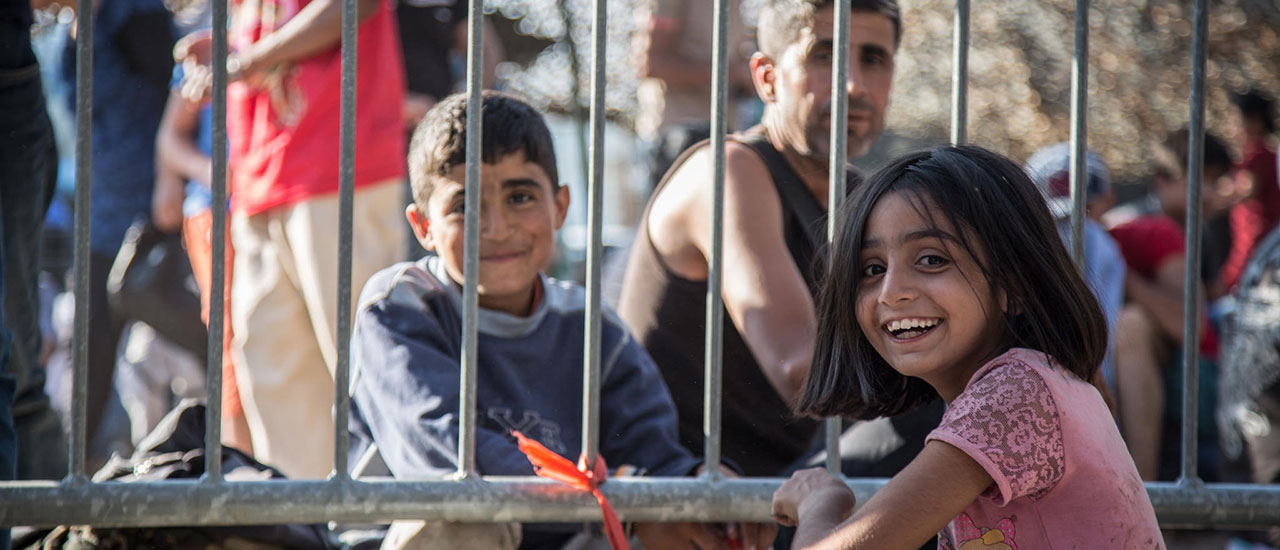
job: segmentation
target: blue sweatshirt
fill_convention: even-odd
[[[376,442],[382,458],[396,479],[436,479],[457,471],[457,457],[461,332],[461,288],[448,277],[439,258],[429,257],[416,262],[396,264],[371,277],[361,294],[352,343],[351,464],[355,465],[372,442]],[[476,460],[481,475],[533,475],[533,469],[509,432],[514,428],[574,462],[581,452],[581,411],[585,291],[577,285],[540,276],[543,294],[534,312],[525,318],[485,309],[479,311]],[[700,463],[678,443],[675,408],[656,366],[611,311],[602,318],[601,352],[600,453],[612,469],[624,464],[645,468],[650,475],[684,476]]]

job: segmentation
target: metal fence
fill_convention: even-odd
[[[221,369],[208,368],[206,476],[198,480],[143,484],[91,483],[85,475],[88,299],[76,300],[73,348],[74,394],[68,477],[60,482],[0,482],[0,525],[178,526],[413,519],[456,521],[594,521],[601,515],[593,498],[546,479],[478,476],[475,468],[477,289],[481,117],[467,118],[466,227],[459,470],[449,481],[354,480],[347,472],[350,309],[339,307],[334,464],[336,473],[324,481],[227,482],[221,475]],[[725,479],[713,468],[698,478],[616,478],[602,488],[623,519],[651,521],[770,521],[770,499],[781,478]],[[1218,528],[1280,525],[1280,486],[1203,483],[1198,477],[1195,448],[1197,384],[1183,384],[1182,476],[1176,482],[1146,484],[1162,527]],[[589,239],[583,402],[583,450],[591,463],[598,451],[600,358],[604,96],[605,0],[595,0],[590,119]],[[705,457],[718,463],[720,453],[722,216],[727,75],[726,55],[727,1],[715,0],[712,119],[715,194],[707,300]],[[92,93],[92,17],[78,17],[74,291],[78,299],[87,295]],[[343,0],[340,174],[339,304],[349,303],[355,118],[356,1]],[[1082,257],[1084,196],[1080,175],[1084,169],[1088,21],[1089,0],[1077,0],[1073,75],[1071,192],[1074,202],[1071,249],[1076,260]],[[1190,116],[1189,204],[1199,204],[1203,144],[1207,0],[1195,0]],[[225,204],[227,2],[213,4],[214,85],[213,204]],[[214,207],[212,298],[207,365],[221,365],[226,212]],[[952,142],[965,142],[969,0],[956,0]],[[480,111],[482,0],[470,0],[467,73],[468,113]],[[849,0],[839,1],[836,26],[835,121],[846,120]],[[845,134],[842,123],[832,128],[829,205],[835,209],[844,195]],[[1200,211],[1188,208],[1186,281],[1195,281],[1200,258]],[[1186,284],[1184,335],[1199,334],[1198,284]],[[1197,378],[1197,338],[1187,337],[1183,349],[1185,380]],[[859,502],[864,502],[885,483],[885,479],[849,479]],[[827,442],[831,446],[840,433],[840,420],[829,420]],[[91,13],[91,0],[79,0],[79,14]],[[829,453],[828,468],[837,469],[838,453]]]

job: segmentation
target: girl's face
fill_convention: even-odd
[[[1006,301],[1002,292],[994,292],[975,259],[968,254],[960,243],[958,230],[941,217],[932,224],[914,207],[905,193],[892,191],[882,196],[872,210],[865,228],[860,260],[861,276],[858,290],[856,315],[859,326],[874,349],[900,374],[924,379],[949,403],[963,390],[974,372],[997,354],[1000,340],[1000,317]],[[985,250],[975,245],[977,255],[985,255]],[[930,211],[936,208],[929,200],[925,205]]]

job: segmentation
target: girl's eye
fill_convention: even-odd
[[[880,265],[876,264],[870,264],[863,267],[862,273],[864,277],[872,277],[884,273],[885,271],[884,267]]]
[[[925,255],[918,261],[923,265],[933,267],[940,267],[946,265],[949,261],[945,258],[938,255]]]
[[[446,211],[446,215],[459,214],[463,214],[465,211],[465,202],[459,201],[455,203],[450,205]]]

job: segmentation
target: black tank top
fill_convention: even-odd
[[[705,309],[707,282],[685,279],[669,270],[651,241],[647,223],[652,197],[636,233],[628,263],[617,311],[659,367],[678,409],[680,440],[685,447],[700,457],[704,449],[703,424]],[[752,476],[775,476],[810,450],[820,423],[796,416],[771,385],[726,312],[724,312],[723,365],[722,454]],[[818,249],[826,244],[826,211],[763,134],[753,132],[729,136],[730,140],[749,146],[765,161],[781,201],[785,241],[794,262],[812,293],[816,290]],[[705,142],[692,147],[675,162],[652,195],[656,198],[682,163]],[[850,190],[858,175],[850,168]]]

